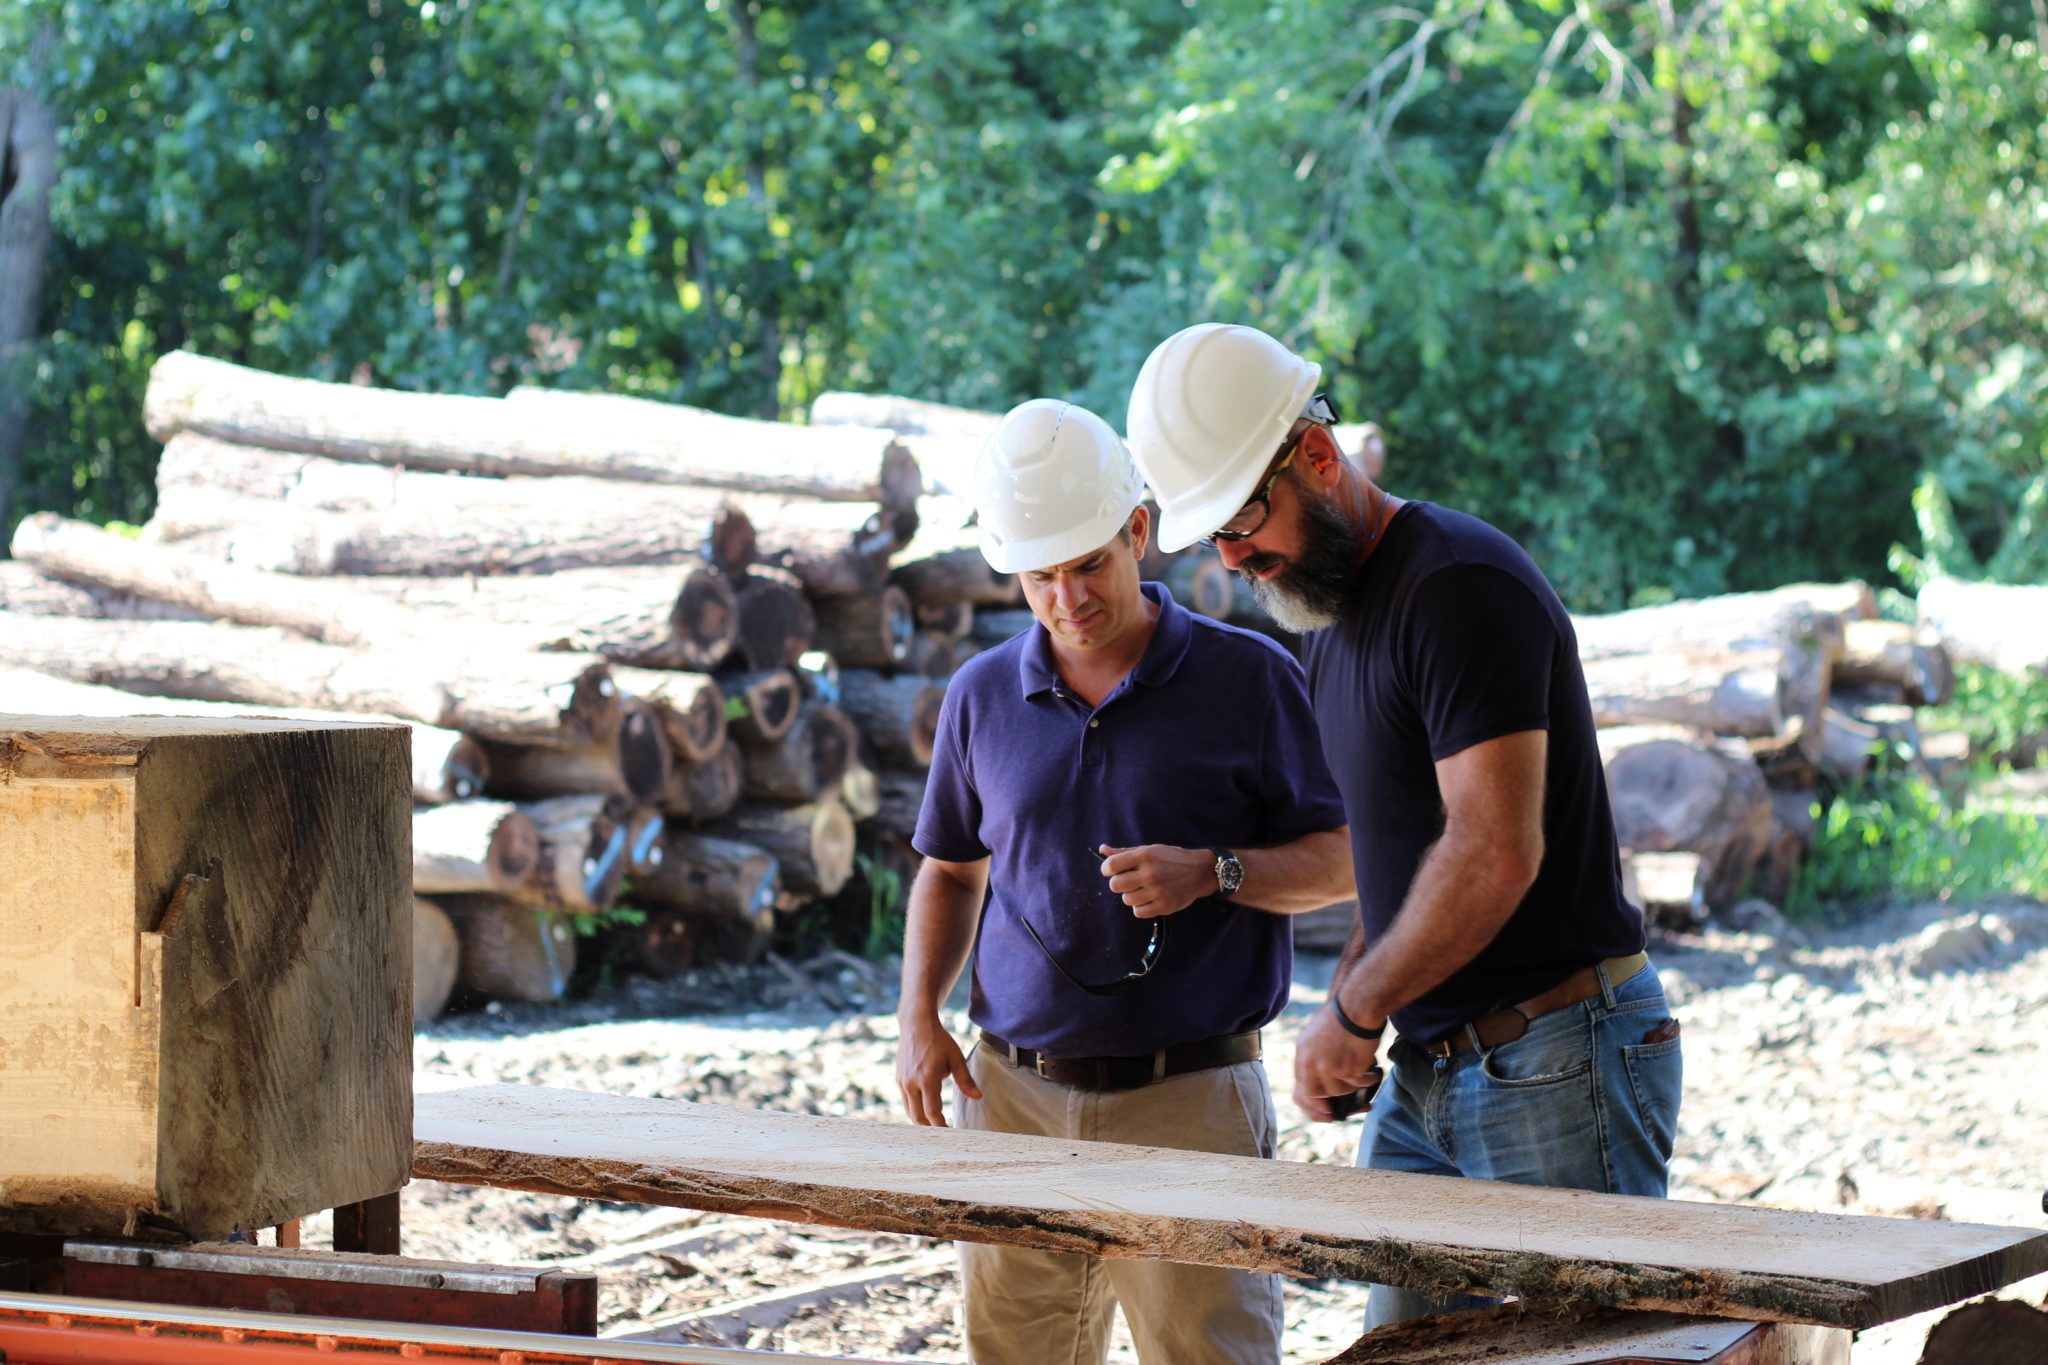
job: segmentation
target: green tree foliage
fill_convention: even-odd
[[[1190,320],[1257,322],[1322,359],[1346,413],[1389,428],[1397,490],[1463,505],[1517,533],[1582,608],[1813,576],[1882,575],[1891,547],[1909,587],[1926,560],[1999,577],[2040,576],[2048,442],[2048,25],[2034,0],[1948,5],[1811,0],[1359,6],[1308,0],[772,3],[768,0],[9,0],[0,10],[0,72],[44,24],[62,36],[42,87],[67,127],[28,502],[135,521],[147,514],[152,450],[136,419],[149,361],[179,344],[277,370],[427,389],[495,393],[521,381],[638,392],[732,411],[796,416],[822,387],[863,387],[995,408],[1040,393],[1069,394],[1120,421],[1131,377],[1151,344]]]

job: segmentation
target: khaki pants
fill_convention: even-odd
[[[1106,1357],[1114,1306],[1120,1304],[1145,1365],[1271,1365],[1279,1359],[1283,1299],[1277,1276],[1158,1261],[1106,1258],[959,1242],[968,1351],[974,1365],[1099,1365]],[[968,1061],[984,1100],[957,1097],[956,1120],[962,1129],[1020,1133],[1270,1158],[1275,1151],[1276,1119],[1265,1071],[1258,1061],[1182,1075],[1130,1091],[1096,1092],[1048,1082],[977,1043]]]

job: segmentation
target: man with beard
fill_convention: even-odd
[[[1036,625],[963,666],[947,688],[914,844],[924,858],[907,903],[897,1078],[915,1123],[945,1124],[943,1088],[952,1081],[962,1128],[1273,1157],[1275,1122],[1258,1032],[1285,1004],[1291,972],[1290,914],[1346,898],[1350,879],[1340,800],[1321,757],[1298,664],[1266,637],[1193,615],[1137,571],[1151,530],[1140,479],[1120,438],[1097,416],[1067,403],[1036,399],[1008,413],[977,459],[973,488],[983,553],[996,572],[1017,574]],[[967,1351],[976,1364],[1103,1361],[1116,1305],[1121,1305],[1143,1362],[1275,1362],[1279,1356],[1282,1298],[1276,1277],[1210,1267],[961,1243]],[[965,1056],[939,1014],[972,949],[975,1047]]]
[[[1278,623],[1301,633],[1324,753],[1345,797],[1361,911],[1328,996],[1297,1044],[1295,1100],[1313,1120],[1333,1118],[1332,1098],[1362,1094],[1378,1080],[1378,1048],[1390,1021],[1389,1073],[1368,1114],[1357,1162],[1365,1167],[1662,1197],[1682,1082],[1677,1026],[1646,954],[1642,913],[1623,897],[1614,826],[1572,620],[1523,549],[1491,525],[1456,510],[1393,497],[1346,459],[1330,433],[1337,414],[1316,390],[1321,369],[1254,328],[1205,323],[1169,337],[1147,360],[1130,398],[1130,445],[1160,504],[1159,544],[1168,551],[1209,539]],[[1373,1286],[1368,1325],[1483,1303]]]

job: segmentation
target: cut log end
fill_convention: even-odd
[[[737,628],[737,603],[728,579],[720,574],[699,569],[687,574],[670,617],[672,639],[678,664],[694,669],[710,669],[722,660],[733,646]]]

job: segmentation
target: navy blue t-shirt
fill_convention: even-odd
[[[1266,637],[1188,613],[1156,582],[1141,587],[1160,607],[1152,640],[1129,676],[1093,710],[1058,678],[1046,632],[1039,625],[968,662],[948,686],[914,845],[924,855],[958,863],[990,858],[990,887],[974,958],[971,1015],[976,1025],[1018,1045],[1065,1057],[1129,1056],[1261,1026],[1284,1007],[1291,973],[1291,927],[1285,916],[1208,897],[1165,919],[1156,967],[1118,995],[1098,996],[1073,986],[1026,932],[1025,918],[1068,974],[1089,985],[1112,983],[1138,968],[1150,928],[1109,890],[1093,846],[1155,843],[1194,848],[1275,846],[1344,824],[1342,804],[1323,760],[1299,665]]]
[[[1481,520],[1424,502],[1402,506],[1360,572],[1353,605],[1340,623],[1306,637],[1305,656],[1324,749],[1349,814],[1362,921],[1368,945],[1384,933],[1400,908],[1426,851],[1443,832],[1444,811],[1434,763],[1488,740],[1528,730],[1548,730],[1544,818],[1545,853],[1537,878],[1508,923],[1472,962],[1393,1016],[1403,1035],[1430,1042],[1472,1017],[1538,995],[1581,967],[1644,947],[1642,915],[1623,895],[1614,823],[1574,630],[1568,613],[1536,565],[1513,540]]]

